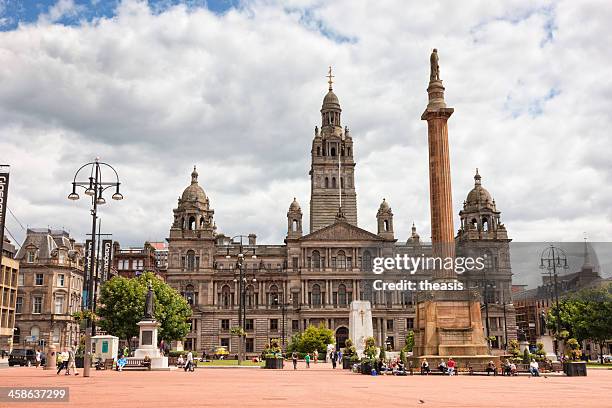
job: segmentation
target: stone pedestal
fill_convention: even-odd
[[[167,357],[162,356],[157,346],[158,329],[160,325],[157,321],[153,320],[145,319],[136,324],[140,327],[139,343],[139,347],[135,350],[134,355],[135,358],[142,359],[148,356],[151,360],[151,370],[170,370]]]
[[[369,301],[352,301],[350,305],[349,326],[349,335],[351,340],[357,351],[358,356],[362,358],[365,347],[365,339],[373,336],[373,331],[371,305]]]
[[[45,365],[44,370],[57,370],[57,353],[56,348],[54,344],[49,344],[47,348],[46,357],[46,361]]]

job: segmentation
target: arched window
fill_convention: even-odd
[[[252,308],[256,306],[256,298],[254,288],[252,285],[248,285],[246,289],[246,305],[248,308]]]
[[[320,146],[317,146],[317,156],[320,156],[321,154],[321,150]]]
[[[384,231],[389,231],[389,222],[388,220],[384,220],[383,223]]]
[[[181,219],[181,228],[184,229],[186,228],[185,219],[183,216]]]
[[[203,228],[205,224],[205,220],[204,217],[201,217],[200,220],[200,229],[202,229]]]
[[[321,289],[319,285],[315,283],[312,287],[311,296],[311,305],[315,307],[320,306],[321,306]]]
[[[188,250],[186,256],[186,260],[187,270],[193,271],[196,267],[196,261],[195,252],[192,250]]]
[[[221,304],[223,308],[227,309],[231,307],[232,303],[230,287],[228,285],[224,285],[222,288],[221,297]]]
[[[370,252],[367,250],[365,250],[363,254],[363,260],[362,269],[365,271],[371,271],[372,269],[372,258]]]
[[[340,269],[346,269],[346,256],[344,251],[340,250],[337,254],[337,268]]]
[[[336,156],[336,149],[337,148],[333,147],[331,149],[331,156],[334,157]]]
[[[278,291],[278,287],[275,285],[271,285],[269,289],[268,298],[268,303],[270,306],[275,308],[279,306],[280,302],[280,299]]]
[[[364,281],[363,283],[363,287],[360,293],[361,300],[365,301],[369,301],[372,303],[373,299],[372,294],[372,285],[370,281]]]
[[[332,179],[332,188],[336,188],[337,187],[336,183],[336,179],[334,176]]]
[[[184,296],[186,300],[189,305],[194,305],[195,303],[194,285],[188,284],[185,288]]]
[[[478,224],[476,219],[475,218],[471,220],[471,225],[473,229],[478,229]]]
[[[298,230],[298,222],[295,218],[292,222],[292,231],[294,231],[294,232]]]
[[[347,304],[347,296],[346,287],[343,283],[338,286],[338,305],[341,306],[346,306]]]
[[[487,217],[482,217],[482,230],[486,232],[489,231],[489,222]]]
[[[341,188],[344,188],[344,180],[342,176],[340,179],[340,184]]]
[[[329,178],[327,177],[325,177],[325,188],[329,188]]]
[[[314,252],[313,250],[312,256],[313,268],[316,269],[320,269],[321,267],[321,259],[319,251],[315,250]]]
[[[351,156],[351,149],[349,146],[347,149],[347,155],[350,156]]]
[[[195,230],[196,226],[196,220],[194,216],[192,216],[189,218],[189,222],[188,229],[191,230]]]

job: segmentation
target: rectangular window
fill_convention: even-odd
[[[270,319],[270,330],[273,331],[277,331],[278,329],[278,319]]]
[[[227,351],[230,351],[230,339],[228,338],[221,338],[220,340],[220,344],[221,346],[226,348]]]
[[[15,312],[18,313],[22,313],[23,303],[23,297],[17,297],[16,302],[16,308]]]
[[[294,269],[298,269],[298,257],[293,257],[292,260],[292,265]]]
[[[230,324],[229,319],[221,319],[221,329],[226,331],[229,330],[229,326]]]
[[[61,314],[63,313],[64,305],[64,298],[63,296],[59,296],[55,298],[55,308],[54,313],[57,314]]]
[[[250,331],[254,330],[254,320],[252,319],[246,319],[245,322],[245,330]]]
[[[413,329],[414,327],[414,318],[407,318],[407,329]]]
[[[57,286],[60,287],[64,287],[65,281],[65,275],[63,274],[59,274],[57,278]]]
[[[348,269],[352,269],[353,268],[352,257],[347,257],[347,267]]]
[[[292,320],[292,331],[297,332],[295,331],[299,331],[299,320]]]
[[[144,260],[137,260],[136,263],[136,268],[134,269],[139,269],[137,270],[143,269],[144,265]]]
[[[245,341],[245,348],[247,353],[253,353],[254,351],[254,339],[252,338],[246,338]]]
[[[35,255],[33,251],[29,251],[27,254],[27,262],[30,263],[34,263],[35,257]]]
[[[40,286],[44,285],[43,284],[43,274],[41,273],[37,273],[35,276],[35,285]]]
[[[390,320],[387,320],[386,324],[387,330],[393,330],[394,328],[394,320],[392,319],[388,319]]]
[[[38,296],[37,296],[33,298],[33,304],[32,313],[35,314],[40,314],[42,311],[42,297]]]
[[[336,268],[336,257],[332,257],[331,260],[331,266],[332,268]]]
[[[24,280],[25,282],[24,275],[23,273],[19,273],[18,276],[18,286],[24,286]]]

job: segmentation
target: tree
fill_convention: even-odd
[[[160,323],[159,338],[169,341],[183,339],[189,331],[189,324],[187,320],[191,315],[191,307],[181,295],[151,272],[146,272],[136,278],[114,277],[102,285],[97,313],[100,318],[99,324],[101,328],[111,334],[123,339],[129,339],[139,334],[138,323],[144,314],[144,309],[148,283],[150,280],[155,294],[155,319]]]
[[[408,332],[406,336],[406,343],[402,351],[411,352],[413,351],[414,345],[414,333],[412,330],[408,331]]]
[[[368,359],[374,359],[376,355],[377,350],[376,349],[376,345],[374,337],[369,337],[365,339],[365,343],[364,354]]]
[[[321,353],[326,353],[328,344],[334,344],[334,338],[333,331],[324,327],[322,324],[317,327],[311,325],[303,332],[293,336],[288,349],[290,352],[297,351],[304,353],[311,353],[317,350]]]

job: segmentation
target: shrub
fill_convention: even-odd
[[[571,338],[567,340],[566,345],[567,355],[569,359],[573,361],[578,360],[579,360],[582,354],[582,352],[580,349],[580,345],[578,341],[574,338]]]
[[[368,337],[365,341],[365,347],[364,352],[365,356],[369,359],[375,359],[376,355],[376,346],[375,339],[372,337]]]

